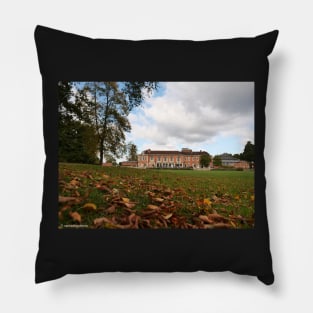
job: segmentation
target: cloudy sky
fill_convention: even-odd
[[[154,149],[164,149],[175,150],[187,147],[196,150],[205,150],[212,155],[223,153],[241,153],[247,140],[254,142],[254,82],[162,82],[158,91],[154,92],[143,104],[140,108],[135,109],[129,116],[132,127],[131,133],[127,135],[127,140],[132,141],[137,145],[139,152],[149,148]]]

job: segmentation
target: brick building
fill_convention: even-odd
[[[187,148],[183,148],[181,151],[159,150],[154,150],[148,149],[144,151],[138,155],[138,167],[141,168],[200,168],[200,159],[201,155],[209,154],[205,151],[193,151]]]
[[[218,156],[220,157],[222,166],[225,166],[237,168],[249,169],[250,167],[249,163],[246,161],[240,160],[234,157],[230,154],[226,153],[223,154]]]

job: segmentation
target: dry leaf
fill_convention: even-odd
[[[230,228],[233,227],[229,224],[223,223],[215,223],[217,224],[213,224],[214,228]]]
[[[111,206],[107,209],[106,210],[107,213],[114,213],[116,208],[113,204],[112,206]]]
[[[75,197],[69,197],[59,196],[58,201],[60,203],[64,203],[72,201],[76,201],[78,199]]]
[[[87,210],[94,211],[97,209],[96,205],[92,203],[86,203],[83,207],[83,209]]]
[[[81,223],[81,215],[77,212],[70,212],[69,214],[73,220],[74,221],[79,222],[77,223]]]
[[[254,201],[255,198],[254,195],[251,195],[250,198],[251,201]]]
[[[161,198],[153,198],[152,200],[156,202],[161,203],[165,200]]]
[[[125,202],[127,203],[123,203],[124,206],[130,209],[134,207],[135,207],[135,203],[129,203]]]
[[[209,216],[204,215],[200,215],[199,218],[201,221],[211,224],[213,221],[212,220],[207,217]]]
[[[150,204],[146,207],[149,209],[154,210],[159,210],[160,208],[159,207],[155,205]]]
[[[96,227],[98,227],[105,223],[112,224],[114,223],[109,219],[105,217],[101,217],[99,218],[94,219],[94,221],[93,222]]]
[[[203,200],[203,203],[208,206],[211,206],[211,201],[207,198]]]
[[[168,219],[172,217],[173,213],[170,213],[164,216],[162,217],[167,220]]]
[[[75,179],[74,179],[70,181],[70,184],[73,186],[78,186],[79,185],[79,181]]]
[[[228,222],[228,218],[225,217],[219,214],[215,213],[211,214],[208,214],[207,217],[212,220],[217,221],[224,222]]]
[[[122,201],[126,203],[129,203],[130,202],[129,198],[122,198]]]

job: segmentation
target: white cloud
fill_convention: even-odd
[[[254,86],[253,82],[167,82],[164,95],[147,99],[146,104],[140,109],[130,115],[130,119],[132,126],[132,131],[131,136],[135,142],[138,140],[144,140],[149,145],[165,149],[169,147],[176,149],[180,145],[201,147],[216,142],[216,137],[238,137],[238,142],[243,142],[249,140],[254,141]]]

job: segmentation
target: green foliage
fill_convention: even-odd
[[[101,165],[105,154],[109,154],[115,157],[121,157],[126,151],[125,133],[131,131],[131,126],[128,119],[128,115],[133,108],[139,106],[145,98],[145,96],[151,94],[152,90],[157,89],[157,82],[59,82],[58,86],[59,96],[59,126],[58,130],[59,140],[59,161],[72,162],[94,163],[97,159],[96,155],[99,154],[99,159],[98,161]]]
[[[215,157],[214,155],[213,161],[213,165],[216,166],[221,166],[222,164],[220,156],[216,155]]]
[[[130,142],[127,146],[128,155],[127,158],[128,161],[137,161],[138,159],[138,155],[137,157],[138,152],[137,147],[134,143]]]
[[[200,166],[203,167],[208,167],[210,164],[211,160],[211,156],[208,154],[202,154],[200,158]]]
[[[255,160],[255,145],[248,141],[247,144],[246,143],[242,156],[243,154],[243,160],[245,160],[250,163],[250,167],[252,167],[252,165]]]

